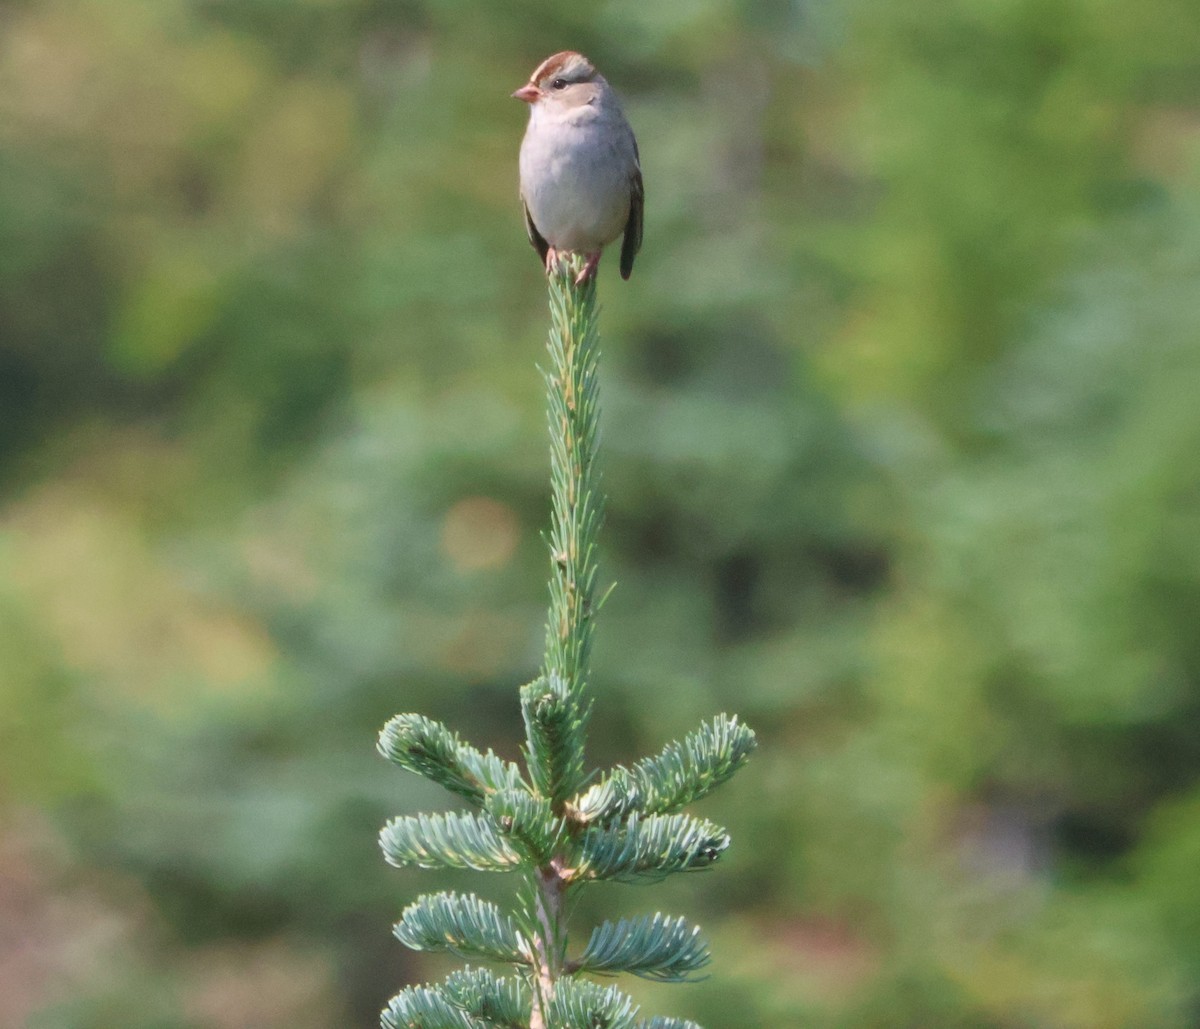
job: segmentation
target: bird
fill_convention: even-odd
[[[575,281],[579,286],[596,274],[603,248],[621,236],[620,275],[627,281],[643,239],[644,188],[636,139],[612,87],[585,56],[575,51],[563,51],[546,58],[534,70],[527,83],[511,95],[529,105],[530,116],[519,154],[520,192],[528,238],[551,274],[562,253],[582,254],[586,260]]]

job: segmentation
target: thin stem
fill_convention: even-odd
[[[585,697],[593,630],[596,540],[603,513],[603,500],[595,488],[595,459],[599,436],[598,353],[595,277],[579,287],[573,283],[583,264],[579,258],[563,260],[548,282],[551,323],[548,345],[550,364],[544,373],[550,434],[551,524],[548,539],[551,558],[550,598],[542,676],[547,680],[557,679],[565,685],[578,729],[576,738],[582,741],[590,705]],[[536,871],[533,898],[538,934],[538,966],[534,978],[531,1029],[546,1029],[549,1004],[553,998],[556,980],[563,975],[568,941],[564,902],[568,887],[560,859],[555,858]],[[553,783],[552,794],[560,797],[578,788],[579,782]],[[567,766],[581,772],[582,749],[578,761]]]
[[[548,344],[551,366],[545,373],[551,446],[552,515],[550,537],[552,571],[544,675],[559,675],[576,698],[583,696],[592,641],[592,613],[596,571],[594,556],[595,540],[602,517],[603,500],[594,490],[594,463],[598,437],[598,337],[596,331],[595,278],[577,288],[572,281],[579,259],[564,260],[549,282],[552,325]]]
[[[545,1029],[545,1012],[553,996],[556,980],[561,976],[565,963],[566,941],[566,929],[563,906],[566,890],[566,883],[559,870],[557,859],[547,867],[538,869],[535,875],[534,902],[539,933],[537,944],[537,966],[534,985],[534,1001],[530,1029]]]

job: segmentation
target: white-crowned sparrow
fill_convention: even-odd
[[[563,51],[548,58],[535,69],[528,83],[511,94],[530,105],[530,118],[520,151],[520,189],[528,236],[550,272],[560,252],[580,253],[587,258],[576,284],[594,276],[603,248],[623,233],[620,266],[622,278],[628,279],[642,239],[644,192],[636,141],[613,90],[586,57],[577,52]]]

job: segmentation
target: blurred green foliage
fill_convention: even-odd
[[[418,780],[397,778],[372,750],[376,729],[397,710],[419,710],[514,758],[520,734],[516,687],[537,669],[542,629],[548,484],[539,379],[545,291],[515,203],[515,157],[525,111],[507,97],[540,58],[567,45],[586,51],[623,93],[641,142],[648,196],[646,245],[630,285],[603,269],[605,576],[618,582],[597,635],[594,760],[628,762],[722,708],[745,716],[763,743],[749,770],[702,811],[730,827],[736,844],[720,871],[661,888],[713,934],[715,977],[687,993],[647,985],[654,1007],[721,1027],[1186,1027],[1200,1011],[1200,18],[1192,0],[911,0],[460,5],[424,0],[16,0],[0,5],[0,883],[0,1023],[49,1029],[368,1026],[396,985],[443,970],[393,942],[388,927],[415,892],[443,885],[384,866],[374,836],[385,817],[445,803]],[[600,892],[605,916],[628,900]]]

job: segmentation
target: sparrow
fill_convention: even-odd
[[[622,234],[620,275],[627,280],[642,241],[644,192],[637,142],[613,90],[588,59],[575,51],[563,51],[545,59],[513,97],[530,105],[530,117],[519,156],[520,192],[528,236],[550,274],[562,253],[584,254],[585,264],[575,281],[579,286],[595,275],[603,248]]]

